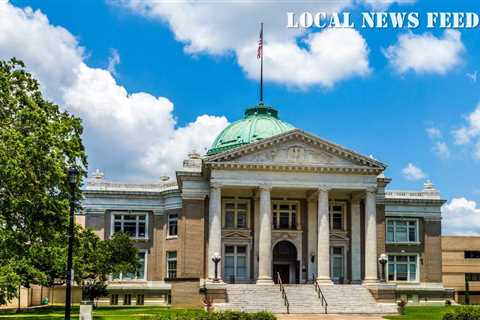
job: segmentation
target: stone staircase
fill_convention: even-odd
[[[325,285],[320,287],[328,303],[328,314],[389,314],[398,312],[395,304],[391,304],[377,303],[367,288],[361,285]],[[233,310],[249,312],[266,311],[279,314],[287,312],[278,286],[247,284],[226,285],[227,295],[227,303],[214,305],[217,310]],[[325,313],[325,309],[317,295],[312,284],[301,284],[297,285],[285,285],[285,288],[289,302],[291,314],[320,314]]]
[[[250,312],[269,311],[273,313],[286,313],[287,311],[282,298],[278,285],[266,285],[244,284],[226,284],[227,299],[227,303],[214,305],[216,310],[232,310]]]

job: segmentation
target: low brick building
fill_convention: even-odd
[[[444,286],[455,290],[455,299],[460,303],[464,303],[469,302],[473,304],[480,304],[480,236],[442,236],[442,250],[443,280]]]

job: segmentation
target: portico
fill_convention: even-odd
[[[377,262],[377,208],[376,197],[379,184],[377,177],[385,168],[380,163],[323,141],[298,130],[288,132],[232,151],[208,158],[206,163],[210,170],[209,224],[208,247],[209,255],[225,252],[225,243],[229,243],[226,257],[222,261],[223,281],[235,281],[254,282],[258,284],[272,284],[275,277],[272,270],[281,270],[287,279],[282,282],[303,282],[315,280],[322,284],[343,283],[374,283],[378,281]],[[289,267],[280,267],[272,260],[274,248],[280,240],[292,243],[297,254],[297,263],[289,262]],[[240,257],[231,245],[237,242],[241,245],[241,251],[250,250]],[[209,262],[209,279],[213,280],[213,262]],[[240,265],[243,278],[238,278],[235,269]],[[237,207],[240,202],[246,209],[241,213]],[[232,219],[240,219],[240,223],[232,223]],[[248,268],[249,275],[242,273]]]

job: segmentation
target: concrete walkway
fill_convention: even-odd
[[[382,316],[377,315],[373,316],[363,315],[336,315],[326,314],[328,315],[322,314],[311,315],[303,314],[293,314],[289,315],[281,314],[276,316],[278,320],[384,320]]]

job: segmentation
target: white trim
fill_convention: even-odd
[[[387,259],[387,261],[385,274],[386,280],[387,282],[394,283],[406,284],[411,283],[419,283],[420,281],[420,254],[418,253],[387,253],[387,257],[394,256],[416,256],[416,263],[415,261],[416,269],[416,277],[414,281],[408,280],[404,281],[400,280],[389,280],[389,263]],[[409,278],[410,272],[409,266],[410,262],[407,262],[407,279]],[[396,274],[396,269],[395,272]]]
[[[387,217],[385,223],[385,243],[388,244],[400,244],[413,245],[417,245],[421,244],[420,240],[419,227],[419,219],[415,218],[393,218]],[[404,221],[409,222],[414,221],[415,223],[415,241],[395,241],[397,232],[396,229],[396,225],[395,221]],[[388,241],[388,225],[389,221],[393,221],[394,223],[394,241]],[[409,236],[409,226],[407,222],[407,239]]]
[[[137,218],[136,223],[136,236],[134,237],[130,237],[131,239],[136,240],[149,240],[149,216],[150,212],[148,211],[134,211],[130,210],[126,211],[122,211],[118,210],[119,211],[110,211],[110,218],[111,222],[110,227],[110,233],[109,237],[111,238],[113,235],[115,231],[114,232],[115,219],[115,215],[125,216],[126,215],[142,216],[143,214],[145,217],[145,236],[143,237],[138,237],[139,229],[139,221]],[[123,218],[122,220],[122,232],[123,230]]]
[[[175,279],[169,277],[169,269],[168,265],[169,261],[175,261],[176,263],[175,272],[176,276],[175,278],[179,277],[178,276],[178,250],[166,250],[165,255],[165,260],[166,264],[165,269],[165,278],[170,279]],[[175,259],[169,259],[168,254],[171,252],[175,252]]]

